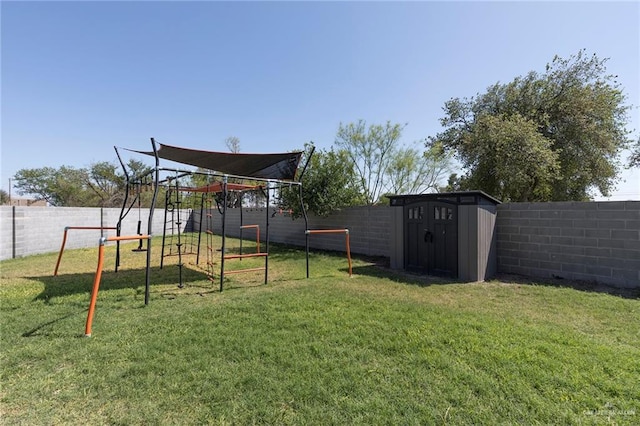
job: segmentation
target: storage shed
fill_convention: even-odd
[[[390,263],[393,269],[402,269],[432,275],[440,275],[467,281],[483,281],[494,275],[497,269],[496,240],[495,236],[496,208],[500,201],[481,191],[457,192],[390,196],[390,205],[398,208],[392,210],[391,254]]]

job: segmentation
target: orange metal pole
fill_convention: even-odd
[[[90,303],[88,313],[85,329],[85,337],[91,337],[92,324],[98,292],[102,273],[104,261],[104,245],[105,241],[103,237],[100,242],[99,250],[98,255],[98,263],[96,273],[94,279]]]
[[[255,268],[250,268],[246,269],[234,270],[225,271],[225,274],[231,274],[247,272],[252,272],[263,271],[266,269],[263,267],[259,267]]]
[[[350,252],[350,239],[348,229],[347,229],[345,233],[346,235],[346,246],[347,254],[349,269],[349,276],[352,277],[352,264]]]
[[[148,235],[136,235],[134,236],[119,236],[109,237],[105,240],[108,241],[114,241],[133,240],[143,240],[148,239],[152,236]]]
[[[64,230],[63,239],[60,251],[54,272],[54,276],[57,276],[58,271],[62,256],[64,248],[66,243],[68,230],[72,229],[83,230],[116,230],[116,227],[99,227],[77,226],[67,226]]]
[[[118,228],[114,227],[99,227],[79,226],[69,226],[71,227],[67,227],[67,229],[87,230],[115,230]]]
[[[306,232],[310,234],[314,234],[333,233],[348,233],[348,229],[325,229],[321,230],[307,230]]]
[[[253,254],[233,255],[228,255],[224,256],[224,259],[240,259],[254,257],[264,257],[268,255],[268,253],[251,253]]]
[[[54,276],[57,276],[58,271],[61,260],[62,255],[63,253],[67,238],[68,228],[65,228],[64,231],[62,243],[57,261],[54,272]]]
[[[349,268],[349,276],[352,277],[352,262],[350,252],[350,244],[349,229],[323,229],[321,230],[305,230],[306,234],[319,234],[340,233],[344,233],[346,237],[346,249]]]
[[[85,337],[91,337],[92,324],[95,311],[95,309],[104,263],[104,248],[105,242],[110,241],[137,240],[152,238],[150,235],[136,235],[134,236],[116,236],[107,238],[103,237],[100,241],[98,256],[98,263],[92,289],[91,297],[85,329]]]
[[[256,236],[257,248],[257,252],[260,253],[260,230],[259,225],[255,224],[256,225],[244,225],[240,226],[240,229],[244,229],[255,228],[256,230]]]

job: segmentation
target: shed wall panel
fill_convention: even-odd
[[[482,206],[477,210],[478,226],[477,230],[478,240],[477,262],[478,262],[476,281],[483,281],[490,278],[497,273],[497,264],[496,243],[497,239],[496,232],[496,216],[497,209],[495,205],[488,204]]]

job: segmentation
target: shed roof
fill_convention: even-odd
[[[489,195],[482,191],[476,190],[472,190],[470,191],[418,194],[396,195],[389,196],[391,206],[401,206],[417,202],[430,201],[436,201],[447,202],[458,205],[473,205],[489,203],[492,204],[501,204],[501,201]]]

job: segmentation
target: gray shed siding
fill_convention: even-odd
[[[404,245],[405,241],[404,234],[404,209],[400,208],[390,208],[390,235],[389,244],[390,269],[404,269]]]
[[[496,274],[497,268],[496,241],[495,236],[496,210],[495,205],[464,205],[458,207],[458,242],[459,246],[458,269],[458,278],[464,281],[483,281]]]

